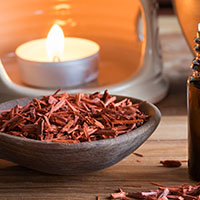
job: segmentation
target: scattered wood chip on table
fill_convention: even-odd
[[[174,167],[180,167],[182,164],[182,162],[178,160],[164,160],[159,162],[165,167],[173,168]]]

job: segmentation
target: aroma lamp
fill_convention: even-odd
[[[2,63],[0,63],[0,92],[6,93],[5,98],[12,99],[27,96],[36,96],[52,94],[55,90],[46,87],[40,88],[42,83],[35,86],[27,80],[21,79],[27,75],[20,76],[21,71],[18,69],[18,65],[15,53],[16,48],[25,43],[42,38],[46,38],[48,31],[53,24],[58,24],[63,30],[65,37],[83,38],[94,41],[101,47],[101,52],[97,77],[93,81],[71,87],[66,86],[65,91],[69,93],[79,93],[77,92],[91,93],[95,91],[103,91],[107,89],[114,94],[136,97],[137,98],[157,102],[166,95],[168,87],[168,83],[162,72],[162,59],[159,40],[156,11],[157,7],[157,0],[128,0],[124,2],[123,0],[110,0],[109,3],[105,0],[88,0],[85,4],[80,0],[71,1],[45,0],[42,1],[38,0],[9,0],[2,3],[0,9],[2,17],[0,20],[0,26],[5,28],[0,30],[0,37],[1,43],[0,56]],[[82,71],[70,69],[77,73],[76,76],[82,75]],[[87,67],[82,67],[81,70],[85,69],[87,72]],[[56,83],[47,86],[54,87]],[[33,70],[32,68],[29,73],[32,74]],[[53,72],[58,73],[59,69]],[[48,68],[43,71],[48,72]],[[97,74],[93,71],[92,75]],[[62,79],[63,74],[59,75]],[[29,61],[26,65],[30,65]],[[72,78],[68,75],[67,78]]]

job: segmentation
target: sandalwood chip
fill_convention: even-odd
[[[118,199],[129,200],[131,199],[127,197],[125,192],[121,189],[119,189],[119,192],[113,193],[111,195],[112,200],[113,199]]]
[[[181,161],[177,160],[164,160],[159,162],[165,167],[172,167],[170,168],[176,167],[180,167],[182,165]]]
[[[137,153],[138,152],[133,152],[134,155],[140,157],[144,157],[143,154]]]
[[[96,200],[100,200],[100,197],[98,196],[96,196]]]
[[[11,135],[44,141],[66,143],[77,143],[117,137],[118,135],[127,133],[137,128],[143,124],[148,120],[148,116],[141,112],[139,108],[142,103],[133,104],[130,99],[126,98],[120,101],[117,101],[117,97],[109,94],[107,90],[102,95],[98,92],[91,94],[87,94],[79,93],[74,96],[67,93],[63,93],[59,94],[60,89],[53,94],[54,95],[45,96],[40,99],[35,98],[25,106],[21,106],[17,105],[9,110],[0,111],[0,131]]]

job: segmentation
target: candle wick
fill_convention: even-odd
[[[61,60],[59,56],[54,56],[53,58],[53,62],[60,62]]]

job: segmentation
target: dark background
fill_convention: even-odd
[[[174,13],[171,0],[158,0],[159,6],[159,14],[174,14]]]

